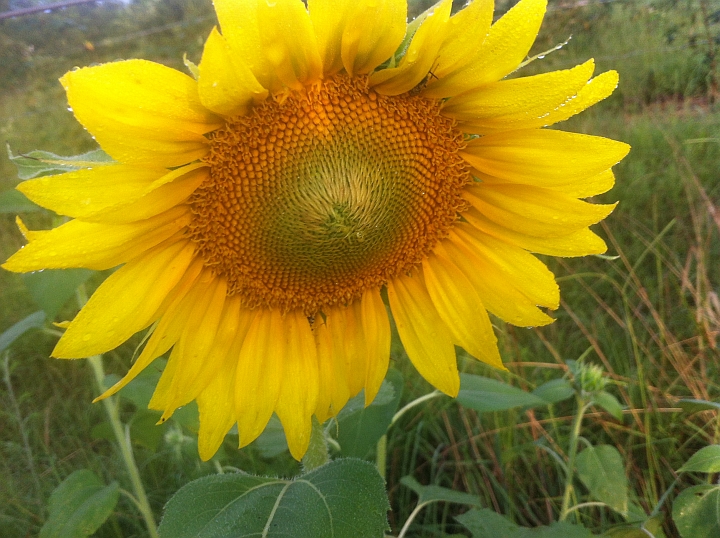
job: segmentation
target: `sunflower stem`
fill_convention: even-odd
[[[122,458],[128,472],[135,496],[137,506],[145,522],[150,538],[159,538],[157,527],[152,510],[149,503],[132,450],[128,427],[124,426],[120,419],[117,404],[117,397],[112,396],[102,400],[112,429],[120,449]],[[96,384],[101,394],[106,390],[104,383],[105,374],[102,361],[102,356],[96,355],[88,358],[94,372]]]
[[[376,448],[376,466],[379,473],[384,480],[386,478],[387,456],[387,433],[381,437],[377,443]]]
[[[591,404],[579,394],[577,396],[578,410],[573,423],[570,440],[567,468],[564,491],[561,509],[559,517],[559,521],[564,521],[572,510],[569,506],[571,495],[574,490],[573,483],[575,466],[579,437],[583,416]]]
[[[313,415],[312,420],[312,429],[310,441],[307,451],[302,460],[303,472],[307,473],[329,462],[329,452],[324,430],[317,418]]]
[[[140,473],[133,455],[129,427],[124,425],[119,416],[117,396],[112,396],[102,400],[110,424],[119,447],[122,458],[130,478],[133,490],[135,495],[133,499],[145,522],[150,538],[159,538],[156,522],[144,487],[141,480]],[[93,371],[97,387],[101,395],[107,388],[105,384],[105,373],[102,359],[102,355],[95,355],[88,358]],[[77,287],[76,296],[80,308],[84,307],[88,299],[84,284]]]

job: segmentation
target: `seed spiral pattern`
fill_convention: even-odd
[[[265,101],[246,116],[234,118],[212,134],[210,154],[204,159],[210,166],[210,176],[190,198],[193,217],[189,231],[206,265],[228,280],[228,294],[240,294],[248,307],[301,308],[310,316],[327,306],[351,302],[370,287],[379,287],[398,274],[412,270],[446,233],[467,205],[460,193],[471,180],[469,167],[458,154],[465,142],[451,120],[439,114],[439,102],[410,94],[388,98],[367,88],[367,78],[337,75],[299,92],[292,92]]]

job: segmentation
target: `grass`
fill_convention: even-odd
[[[547,259],[561,286],[563,303],[552,326],[524,330],[495,321],[502,353],[512,375],[503,378],[527,390],[565,373],[565,360],[581,358],[602,365],[614,383],[611,390],[626,408],[622,422],[595,408],[585,419],[582,435],[595,444],[612,444],[622,453],[635,501],[649,514],[676,478],[676,471],[700,446],[720,442],[717,414],[707,412],[689,416],[678,411],[677,398],[718,400],[720,315],[720,209],[712,204],[720,198],[717,165],[720,160],[720,111],[710,100],[713,79],[697,0],[630,1],[570,8],[554,3],[533,53],[539,53],[574,35],[568,45],[527,67],[527,73],[569,67],[594,56],[600,71],[615,67],[621,74],[621,87],[611,99],[562,125],[562,129],[603,135],[631,143],[633,153],[616,168],[617,186],[597,200],[622,202],[598,230],[608,241],[610,258]],[[17,153],[38,148],[69,155],[93,148],[93,142],[73,120],[56,79],[73,66],[140,56],[180,68],[183,51],[197,61],[204,37],[213,23],[209,5],[199,1],[144,1],[127,8],[106,4],[30,19],[0,22],[3,55],[0,59],[0,135]],[[387,486],[393,509],[388,517],[396,533],[415,506],[416,496],[398,482],[404,476],[480,495],[486,506],[530,527],[556,520],[562,496],[562,471],[543,446],[565,455],[574,410],[570,401],[542,409],[478,414],[442,397],[411,410],[389,431]],[[7,363],[10,383],[0,389],[0,484],[0,535],[11,538],[36,535],[47,515],[45,506],[52,489],[74,469],[91,468],[105,481],[119,480],[124,488],[124,470],[102,430],[103,409],[89,403],[94,395],[90,367],[83,361],[48,360],[55,336],[35,331],[14,344]],[[217,471],[213,463],[199,463],[194,438],[177,423],[162,426],[157,450],[138,444],[136,454],[151,503],[158,516],[167,497],[190,479]],[[0,332],[36,309],[20,276],[1,271],[0,276]],[[254,448],[236,451],[228,440],[218,461],[256,473],[292,475],[299,469],[287,455],[267,460]],[[433,537],[462,530],[451,516],[463,510],[455,505],[435,504],[421,512],[409,535]],[[127,497],[122,500],[98,537],[143,536],[143,524]],[[406,376],[404,403],[431,390],[398,351],[392,361]],[[5,259],[23,243],[10,215],[0,215],[0,258]],[[618,520],[608,511],[593,507],[577,512],[581,522],[599,532]],[[131,342],[104,357],[107,371],[122,373],[137,342]],[[673,495],[704,477],[684,474],[662,509],[666,536],[678,536],[668,515]],[[8,160],[0,157],[0,192],[15,185],[15,172]],[[460,364],[464,371],[499,376],[461,353]],[[37,213],[24,216],[33,227],[51,226],[50,218]],[[134,415],[134,407],[126,402],[121,410],[125,420]]]

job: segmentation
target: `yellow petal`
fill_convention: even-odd
[[[389,302],[399,335],[408,356],[420,374],[436,388],[453,397],[457,395],[460,385],[455,353],[450,333],[434,307],[420,274],[412,276],[401,275],[390,281],[387,286]]]
[[[342,37],[347,23],[351,7],[356,3],[352,0],[308,0],[308,9],[318,44],[318,49],[323,65],[323,74],[328,75],[335,74],[343,68],[341,53],[342,47]]]
[[[259,2],[257,11],[261,42],[266,57],[274,68],[278,78],[287,86],[301,91],[305,84],[317,81],[322,75],[322,63],[315,35],[310,17],[302,0],[274,0],[270,2],[264,1]]]
[[[468,130],[472,128],[481,135],[487,132],[538,127],[543,125],[531,125],[532,122],[537,121],[575,97],[582,88],[586,85],[594,70],[594,62],[591,60],[572,69],[558,71],[527,77],[500,81],[482,86],[449,99],[443,104],[443,114],[462,122],[462,129]]]
[[[508,279],[500,267],[491,260],[484,259],[478,255],[477,251],[469,247],[452,232],[447,240],[436,246],[434,250],[445,254],[465,276],[475,290],[478,296],[487,310],[506,322],[519,326],[540,326],[549,324],[554,320],[540,310],[535,304],[516,288],[512,279]]]
[[[491,82],[498,81],[515,70],[526,57],[538,33],[547,5],[547,0],[521,0],[490,28],[488,35],[479,50],[469,62],[465,62],[459,67],[441,78],[430,80],[422,94],[428,97],[439,98],[450,97]]]
[[[494,4],[493,0],[474,0],[450,18],[446,37],[437,55],[436,65],[433,69],[433,74],[440,79],[446,75],[461,68],[473,59],[472,51],[478,50],[486,38],[492,21]]]
[[[475,252],[476,256],[495,266],[498,279],[490,283],[501,289],[512,286],[525,295],[533,304],[554,309],[559,307],[559,289],[552,274],[545,265],[532,255],[523,250],[498,240],[465,223],[459,223],[453,229],[459,239],[465,242],[468,247]]]
[[[168,405],[171,395],[172,384],[178,371],[181,371],[183,366],[182,355],[182,348],[176,345],[172,350],[148,405],[149,409],[163,412],[157,424],[163,423],[171,417],[176,408],[170,408]]]
[[[476,358],[497,368],[504,369],[497,345],[497,339],[493,331],[490,320],[481,300],[472,285],[461,271],[448,258],[431,253],[422,262],[424,279],[429,295],[439,315],[452,335],[455,342]]]
[[[369,405],[375,398],[386,375],[389,363],[391,340],[391,329],[388,315],[379,290],[371,288],[365,291],[361,300],[361,319],[365,344],[367,351],[367,366],[365,384],[365,406]]]
[[[504,115],[501,109],[497,110],[498,114],[490,118],[490,108],[481,114],[487,117],[472,119],[468,114],[468,119],[459,122],[458,128],[467,133],[482,134],[519,129],[526,129],[544,127],[563,121],[581,112],[612,94],[618,83],[618,75],[614,70],[599,75],[582,86],[575,94],[571,94],[562,102],[554,104],[547,102],[546,98],[552,95],[550,91],[538,90],[533,99],[528,92],[527,109],[519,110],[512,114]],[[499,86],[526,79],[515,79],[511,81],[502,81],[484,88]]]
[[[235,401],[235,386],[237,359],[246,335],[254,317],[254,312],[241,307],[239,294],[228,298],[224,315],[218,333],[218,348],[212,350],[208,360],[219,363],[209,384],[197,397],[200,416],[200,424],[198,442],[200,455],[203,460],[208,460],[214,455],[229,430],[236,421],[234,405]],[[230,347],[226,350],[226,339],[230,339]]]
[[[578,93],[575,97],[551,112],[547,117],[543,118],[543,126],[551,125],[565,120],[577,114],[610,96],[617,87],[619,82],[619,74],[615,71],[609,71],[599,75],[588,82]],[[537,122],[536,125],[526,125],[528,127],[541,126]]]
[[[206,293],[194,306],[190,314],[189,320],[197,320],[193,323],[188,323],[179,341],[176,345],[180,351],[180,367],[173,379],[168,401],[161,407],[167,411],[171,411],[194,400],[209,381],[214,368],[207,364],[209,354],[216,344],[216,337],[226,298],[227,288],[227,281],[223,278],[214,277],[213,282]]]
[[[525,130],[506,132],[484,136],[470,141],[462,155],[477,171],[508,181],[532,185],[546,186],[567,185],[579,179],[589,178],[607,170],[621,160],[629,152],[629,145],[601,137],[543,129]]]
[[[207,352],[201,368],[197,375],[197,384],[204,387],[212,378],[231,368],[234,370],[242,343],[249,329],[252,318],[250,311],[241,307],[241,296],[237,294],[226,298],[222,314],[218,323],[217,331]]]
[[[464,194],[467,200],[485,217],[495,222],[518,232],[540,237],[559,237],[601,221],[613,211],[617,204],[591,204],[552,190],[517,184],[491,185],[484,184],[476,184],[465,189]]]
[[[309,444],[312,426],[311,419],[317,405],[319,377],[315,341],[307,318],[300,309],[286,313],[284,320],[284,331],[274,336],[286,340],[283,361],[283,378],[275,410],[283,426],[291,454],[295,459],[301,460]]]
[[[203,461],[208,461],[216,453],[235,421],[233,408],[234,368],[221,372],[213,378],[206,388],[198,395],[197,400],[199,415],[198,449],[200,457]]]
[[[407,4],[406,0],[356,0],[350,8],[342,38],[341,56],[344,67],[349,75],[360,75],[369,73],[381,64],[390,58],[402,42],[406,32]],[[372,24],[367,23],[372,20]]]
[[[200,168],[206,170],[208,166],[203,163],[197,163],[169,172],[165,169],[142,167],[117,164],[76,171],[54,176],[47,176],[20,183],[17,188],[34,202],[59,214],[86,220],[101,220],[105,222],[125,222],[147,218],[170,208],[187,198],[189,193],[179,200],[171,195],[180,189],[185,193],[190,186],[198,183],[206,175],[195,176],[182,189],[161,188],[170,183],[176,183],[178,179]],[[147,216],[147,210],[137,218],[128,218],[127,206],[159,189],[161,191],[152,204],[140,204],[160,208],[157,212]],[[113,210],[117,211],[113,217]]]
[[[567,183],[556,183],[548,181],[544,177],[540,176],[534,178],[526,177],[520,184],[530,185],[562,193],[575,198],[585,198],[609,191],[615,185],[615,178],[611,168],[593,176],[576,178]],[[492,176],[473,169],[471,171],[472,175],[481,180],[481,184],[494,185],[510,185],[519,184],[513,181]]]
[[[367,374],[367,353],[362,330],[361,313],[359,307],[359,303],[356,301],[346,307],[337,307],[329,311],[326,322],[332,339],[335,352],[344,357],[346,364],[346,375],[351,397],[357,395],[364,387]]]
[[[115,225],[91,223],[74,220],[52,230],[33,233],[31,241],[2,265],[5,269],[16,272],[25,272],[46,269],[81,267],[100,270],[112,268],[133,258],[168,239],[189,224],[191,216],[186,206],[180,206],[150,219],[136,223]]]
[[[205,107],[214,112],[226,116],[244,115],[249,111],[251,106],[263,101],[267,96],[268,92],[257,80],[248,66],[244,63],[239,55],[234,54],[230,46],[214,27],[205,44],[202,58],[199,67],[198,89],[201,102]]]
[[[185,240],[167,247],[154,249],[141,258],[127,264],[106,279],[71,323],[53,351],[53,356],[60,358],[79,358],[103,353],[118,346],[134,334],[152,323],[161,304],[186,271],[194,255],[194,246]]]
[[[373,73],[369,79],[369,85],[375,89],[378,93],[386,95],[397,95],[409,91],[425,79],[436,61],[438,52],[445,38],[448,27],[447,23],[452,5],[452,0],[444,0],[427,15],[413,37],[408,49],[397,67],[384,69]]]
[[[318,401],[315,413],[321,423],[334,416],[344,407],[350,397],[350,393],[347,382],[346,363],[342,347],[336,349],[333,345],[332,338],[325,322],[320,318],[316,318],[313,327],[317,348],[319,386]],[[329,308],[328,316],[332,315],[333,308]]]
[[[221,123],[219,119],[204,108],[199,99],[196,81],[183,73],[156,63],[142,60],[128,60],[70,71],[60,79],[67,93],[69,103],[76,117],[96,139],[103,149],[119,162],[169,167],[188,163],[207,153],[207,140],[202,135],[219,127]]]
[[[204,283],[211,282],[210,278],[199,278],[203,269],[202,259],[195,259],[158,309],[157,314],[161,319],[149,330],[150,336],[142,352],[124,377],[93,401],[98,401],[108,397],[119,391],[131,381],[155,359],[169,350],[179,339],[187,324],[189,313],[198,298],[207,289]]]
[[[120,204],[112,209],[105,212],[98,212],[86,219],[95,222],[114,223],[123,224],[148,219],[186,202],[190,196],[209,176],[209,168],[203,163],[196,163],[175,170],[167,174],[148,187],[148,192],[137,200],[126,205]]]
[[[505,242],[535,253],[555,256],[572,257],[604,253],[607,249],[605,242],[588,228],[575,231],[569,234],[556,237],[539,237],[509,229],[501,224],[492,221],[475,209],[462,213],[467,221],[480,230]],[[512,321],[496,313],[506,321]]]
[[[274,309],[260,309],[253,319],[239,354],[235,382],[235,414],[237,419],[241,447],[248,445],[260,435],[271,417],[276,405],[284,373],[283,368],[286,356],[286,340],[283,332],[285,328],[280,310]]]
[[[259,0],[213,0],[213,2],[223,35],[240,64],[248,66],[260,84],[272,92],[279,90],[281,86],[273,66],[264,53],[264,46],[260,37],[260,28],[258,22],[258,8]]]

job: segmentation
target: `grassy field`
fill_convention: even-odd
[[[621,87],[610,99],[561,125],[564,130],[602,135],[632,144],[632,153],[616,168],[617,186],[597,201],[621,201],[617,209],[597,230],[609,242],[608,256],[577,259],[547,259],[560,283],[563,301],[552,326],[522,330],[494,320],[509,375],[501,375],[460,354],[461,370],[501,379],[528,390],[566,374],[566,360],[583,359],[603,367],[611,381],[608,389],[624,407],[621,421],[594,407],[586,417],[580,434],[594,445],[609,444],[620,450],[631,487],[631,500],[647,513],[660,512],[666,537],[678,535],[669,515],[674,497],[684,488],[707,481],[707,475],[676,472],[699,447],[720,442],[717,411],[687,415],[676,405],[679,398],[720,400],[720,207],[720,108],[713,98],[717,91],[716,39],[720,39],[720,13],[705,13],[711,3],[700,0],[627,1],[570,3],[553,1],[533,54],[539,54],[572,37],[566,46],[527,66],[525,73],[567,68],[594,56],[599,70],[618,69]],[[210,3],[199,0],[143,0],[129,6],[107,3],[0,23],[0,136],[15,154],[41,148],[64,156],[93,149],[93,142],[69,113],[57,78],[75,66],[140,56],[182,69],[182,53],[197,62],[205,37],[214,23]],[[476,413],[447,398],[437,398],[406,413],[389,431],[387,477],[393,534],[397,533],[417,503],[414,492],[400,484],[402,476],[478,495],[486,506],[526,526],[546,525],[557,518],[563,492],[562,471],[546,447],[565,457],[574,411],[572,400],[535,410]],[[89,404],[96,393],[87,361],[60,361],[47,358],[57,337],[47,330],[25,334],[2,358],[3,378],[0,396],[0,535],[7,538],[35,536],[46,519],[49,494],[72,470],[86,468],[128,489],[126,474],[108,435],[102,406]],[[286,453],[270,459],[257,445],[238,451],[231,434],[215,460],[203,464],[197,457],[192,411],[158,428],[141,427],[155,416],[138,415],[129,399],[121,407],[122,417],[136,424],[136,458],[157,517],[169,496],[188,480],[228,467],[285,477],[298,472],[298,465]],[[0,332],[38,309],[21,276],[0,271]],[[407,536],[428,537],[464,532],[452,517],[465,509],[442,503],[430,506],[416,518]],[[129,500],[123,495],[118,506],[97,537],[144,536],[142,521]],[[431,391],[395,344],[392,363],[405,377],[403,404]],[[572,516],[596,532],[605,531],[620,520],[606,509],[589,505]],[[12,214],[0,214],[0,261],[23,245]],[[138,338],[104,357],[109,372],[124,373]],[[15,167],[0,155],[0,194],[17,184]],[[52,216],[38,212],[22,215],[31,228],[52,226]],[[70,300],[57,319],[71,318],[77,305]],[[417,13],[431,2],[413,2]],[[10,2],[0,0],[0,12],[10,8]],[[89,289],[101,280],[98,274],[88,282]]]

